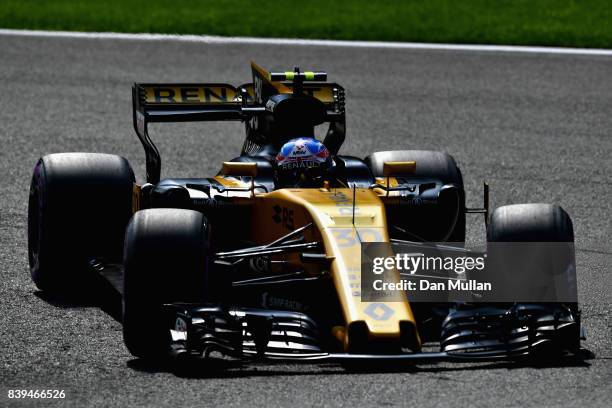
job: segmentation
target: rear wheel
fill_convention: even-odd
[[[93,256],[119,260],[122,252],[124,232],[132,212],[132,194],[134,175],[126,159],[115,155],[92,153],[62,153],[43,156],[36,164],[30,187],[28,214],[28,249],[31,277],[38,288],[44,291],[75,295],[75,289],[79,289],[84,278],[82,273],[89,258]]]
[[[205,300],[208,282],[209,234],[207,219],[200,212],[182,209],[147,209],[136,212],[127,229],[124,257],[123,332],[125,343],[130,353],[139,358],[152,359],[160,359],[168,354],[170,322],[163,312],[162,304],[175,302],[200,303]]]
[[[416,173],[405,176],[407,178],[416,177],[440,180],[443,184],[454,185],[457,190],[449,190],[441,193],[438,207],[432,212],[423,208],[411,208],[409,212],[405,208],[387,208],[388,219],[391,227],[395,225],[408,232],[417,235],[413,237],[399,234],[392,227],[389,234],[405,239],[419,238],[429,241],[443,241],[463,243],[465,239],[465,195],[462,174],[453,157],[444,152],[416,150],[390,151],[376,152],[363,159],[375,177],[383,177],[383,162],[416,161]]]

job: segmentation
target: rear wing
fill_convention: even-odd
[[[344,105],[344,88],[337,84],[324,82],[302,82],[306,81],[324,81],[327,74],[319,72],[293,72],[269,73],[252,62],[253,82],[236,87],[230,84],[218,83],[178,83],[174,84],[152,83],[135,83],[132,88],[133,114],[134,128],[145,150],[146,160],[147,182],[156,183],[160,180],[161,166],[160,153],[148,134],[148,124],[164,122],[215,121],[246,121],[248,126],[251,118],[266,115],[271,109],[267,103],[270,97],[280,94],[300,94],[313,96],[325,106],[325,122],[341,122],[344,127],[345,112]]]
[[[242,116],[240,99],[236,88],[227,84],[134,84],[133,91],[134,110],[145,116],[147,122],[171,122],[209,120],[240,120]]]
[[[133,96],[134,112],[138,112],[144,116],[147,122],[215,121],[230,120],[247,120],[254,115],[265,112],[265,107],[255,101],[255,87],[253,83],[248,83],[237,87],[227,84],[210,83],[196,84],[160,84],[136,83],[133,87]],[[333,83],[310,83],[302,85],[302,93],[312,96],[324,103],[328,111],[328,120],[332,120],[340,113],[344,111],[344,90],[340,85]],[[289,82],[279,82],[283,87],[283,93],[293,93],[293,84]]]

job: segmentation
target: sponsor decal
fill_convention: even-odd
[[[309,160],[306,160],[302,161],[297,161],[291,162],[281,165],[282,169],[287,170],[304,168],[308,168],[319,167],[320,163],[313,161]]]
[[[423,198],[419,197],[401,197],[403,198],[399,201],[402,205],[411,206],[420,206],[424,204]]]
[[[350,199],[344,192],[336,191],[328,196],[335,203],[338,210],[339,214],[344,215],[349,215],[353,213],[353,201],[352,196]],[[359,214],[359,207],[355,205],[355,214]]]
[[[276,205],[272,207],[274,213],[272,219],[275,223],[279,223],[283,225],[286,229],[293,230],[294,228],[294,223],[293,219],[294,215],[294,210],[283,207]]]
[[[227,103],[236,101],[236,90],[230,86],[214,86],[200,85],[202,86],[184,87],[179,87],[175,86],[169,87],[145,87],[145,101],[149,103]]]
[[[298,138],[287,142],[281,149],[276,158],[277,164],[284,169],[291,169],[317,167],[326,162],[329,156],[329,152],[323,144],[311,138]]]
[[[383,303],[371,303],[364,309],[364,313],[373,319],[379,321],[384,321],[389,319],[394,313],[393,309]]]
[[[307,307],[302,303],[298,301],[279,297],[272,296],[267,292],[262,293],[262,301],[261,303],[262,307],[269,309],[273,309],[290,310],[294,311],[303,312],[307,310]]]
[[[276,105],[276,103],[274,101],[270,100],[268,100],[265,106],[265,109],[270,112],[273,112]]]

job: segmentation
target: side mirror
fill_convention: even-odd
[[[257,173],[257,164],[248,162],[223,162],[221,174],[231,176],[245,176],[256,177]]]
[[[251,196],[254,197],[255,185],[255,178],[257,175],[257,164],[250,162],[223,162],[221,173],[228,176],[247,176],[251,177]]]
[[[384,162],[383,167],[383,177],[389,177],[397,175],[414,174],[416,171],[416,161],[403,161],[401,162]]]
[[[383,176],[386,177],[386,195],[389,196],[390,180],[391,176],[415,174],[416,170],[416,161],[403,161],[401,162],[383,162]]]

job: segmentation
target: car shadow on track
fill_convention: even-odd
[[[404,373],[408,374],[425,373],[438,373],[458,371],[474,371],[478,370],[535,368],[539,369],[569,367],[590,367],[588,360],[595,358],[593,353],[586,349],[582,349],[580,354],[563,356],[549,361],[506,361],[474,363],[446,363],[422,365],[399,363],[381,363],[344,366],[330,363],[286,363],[264,362],[244,362],[221,358],[199,359],[178,362],[170,360],[159,362],[150,362],[139,359],[128,360],[127,366],[136,371],[147,373],[170,373],[183,378],[232,378],[282,376],[298,376],[324,374],[329,375],[387,373]],[[52,295],[41,291],[33,292],[38,298],[55,307],[67,309],[96,307],[102,310],[118,322],[122,321],[122,309],[121,296],[110,283],[101,277],[94,277],[95,282],[88,282],[85,287],[97,289],[84,291],[68,296]]]
[[[49,304],[55,307],[64,309],[83,308],[87,308],[91,307],[98,308],[120,323],[122,322],[122,301],[121,296],[112,286],[108,281],[99,276],[93,276],[88,279],[88,281],[79,283],[79,287],[84,289],[80,291],[70,291],[69,294],[51,294],[47,292],[39,291],[34,292],[35,296]]]
[[[151,373],[158,373],[162,372],[171,373],[178,377],[195,379],[218,378],[266,377],[275,376],[300,376],[324,374],[326,375],[402,373],[408,374],[429,373],[438,373],[458,371],[470,371],[500,369],[509,370],[531,368],[539,369],[577,367],[589,368],[591,364],[587,360],[594,358],[593,352],[583,349],[579,355],[567,355],[550,362],[534,361],[514,361],[473,363],[449,363],[434,365],[408,365],[404,363],[388,364],[366,364],[346,366],[335,364],[308,363],[294,364],[262,362],[243,362],[216,358],[185,361],[177,363],[170,360],[155,363],[138,359],[134,359],[127,362],[128,367],[140,372]]]

